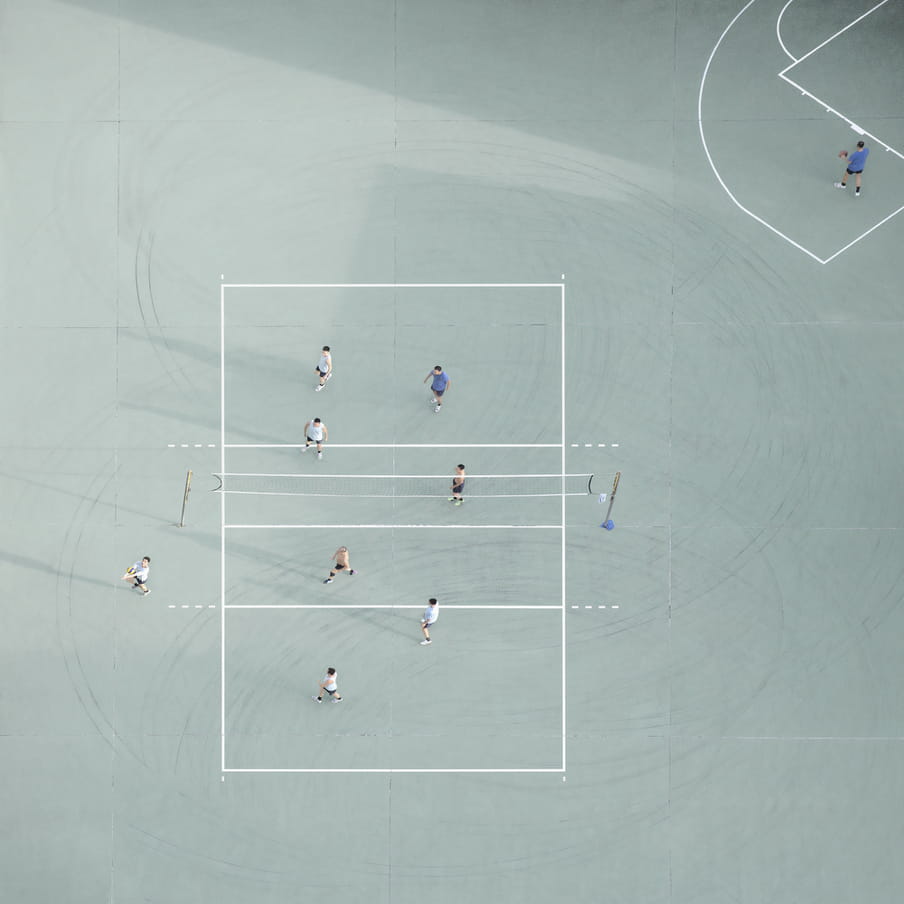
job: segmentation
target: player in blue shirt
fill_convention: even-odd
[[[435,405],[434,412],[439,413],[441,409],[443,396],[445,392],[451,385],[451,380],[443,370],[442,365],[435,365],[433,369],[425,378],[423,382],[425,383],[432,378],[431,389],[433,393],[433,398],[429,401]]]
[[[865,143],[862,140],[857,143],[857,149],[847,159],[847,166],[846,171],[840,182],[835,182],[834,187],[838,189],[842,189],[846,188],[847,180],[849,175],[855,175],[855,197],[859,197],[861,190],[861,179],[866,160],[869,154],[869,148],[865,147]]]

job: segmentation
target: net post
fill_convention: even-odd
[[[610,516],[613,508],[616,495],[620,479],[621,473],[619,470],[615,476],[610,494],[609,504],[605,520],[603,522],[600,526],[610,531],[614,529],[615,525]]]
[[[190,491],[191,490],[192,470],[187,470],[181,513],[178,527],[183,528],[184,526],[184,520],[187,503]]]

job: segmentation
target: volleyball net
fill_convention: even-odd
[[[430,498],[450,495],[454,474],[433,475],[297,474],[270,474],[225,473],[212,475],[220,482],[213,490],[225,494],[248,495],[377,498]],[[507,474],[479,475],[466,474],[462,493],[469,498],[500,498],[578,496],[592,494],[593,474]]]

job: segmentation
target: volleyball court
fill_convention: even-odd
[[[325,287],[275,287],[262,306],[278,331],[259,318],[249,323],[248,303],[267,287],[224,287],[222,345],[223,386],[222,469],[215,477],[222,513],[223,655],[223,770],[228,771],[561,771],[565,762],[565,500],[595,493],[593,475],[564,469],[564,286],[443,286],[341,287],[354,310],[347,324],[319,323],[315,301]],[[386,344],[375,350],[358,301],[370,289],[379,289],[379,304],[391,309],[400,334],[417,319],[413,295],[429,310],[435,306],[435,292],[452,290],[476,321],[445,331],[454,340],[444,351],[428,335],[420,367],[395,357],[391,375],[385,373]],[[356,682],[343,688],[342,723],[352,734],[310,737],[297,721],[296,671],[318,672],[328,659]],[[341,335],[333,379],[313,400],[299,343],[278,346],[275,367],[270,338],[288,331],[308,336],[303,349],[317,348],[322,333]],[[487,391],[495,360],[517,360],[518,373],[543,376],[535,391],[541,406],[512,405]],[[420,379],[442,352],[453,381],[442,414],[435,415]],[[419,647],[418,615],[428,597],[439,597],[442,615],[434,645]],[[305,448],[302,425],[315,410],[332,431],[321,458]],[[381,374],[394,388],[362,411],[360,373]],[[325,585],[331,554],[347,546],[355,574],[343,573]],[[295,368],[292,411],[271,401],[288,383],[288,364]],[[476,743],[483,720],[497,724],[492,742]],[[255,410],[263,412],[261,442],[252,441]],[[412,684],[394,673],[416,667],[422,684]],[[453,481],[459,464],[466,465],[464,488],[457,493]],[[406,714],[428,711],[430,731]],[[229,425],[229,411],[245,412],[240,426]],[[494,412],[492,433],[485,425],[487,406]],[[329,306],[330,316],[342,318],[341,303]],[[495,692],[487,696],[484,683],[491,674]],[[231,393],[246,397],[237,407]],[[482,398],[480,411],[466,410]]]

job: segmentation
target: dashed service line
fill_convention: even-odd
[[[575,610],[584,609],[591,610],[595,608],[600,609],[620,609],[620,605],[616,604],[604,605],[606,604],[595,605],[571,605],[571,609]]]
[[[214,609],[218,607],[214,604],[205,605],[201,604],[183,604],[179,605],[172,604],[168,605],[168,609]]]
[[[569,445],[573,448],[578,448],[582,447],[587,448],[620,448],[620,443],[572,443]]]
[[[178,444],[174,443],[166,444],[168,448],[217,448],[217,444],[212,443],[203,444],[205,443],[182,443]]]

